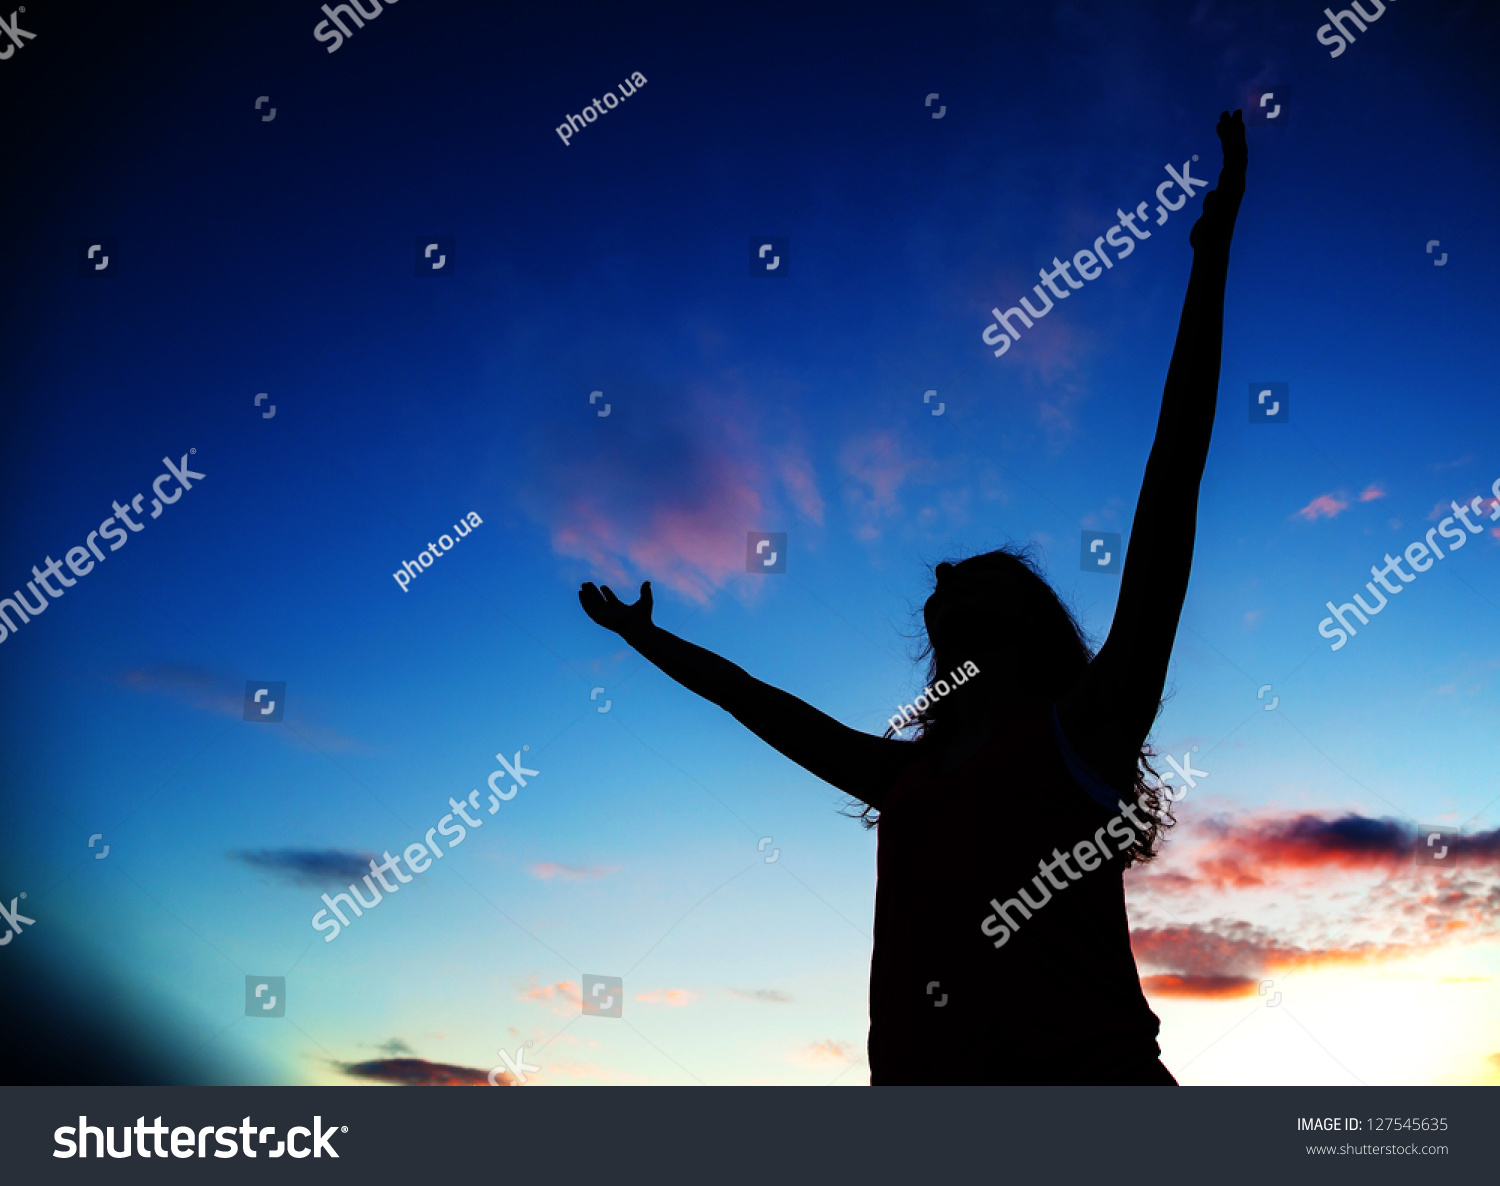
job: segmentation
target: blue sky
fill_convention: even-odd
[[[862,1083],[875,838],[838,814],[844,799],[649,667],[579,611],[578,582],[654,583],[658,621],[855,726],[876,732],[921,683],[909,646],[931,562],[1028,540],[1097,641],[1107,632],[1118,579],[1078,570],[1079,531],[1128,531],[1187,277],[1197,198],[995,360],[979,334],[1053,259],[1085,247],[1194,153],[1217,176],[1216,116],[1259,86],[1289,87],[1287,126],[1256,127],[1230,277],[1219,414],[1201,497],[1195,567],[1156,743],[1209,769],[1164,857],[1126,883],[1166,1062],[1184,1082],[1481,1082],[1500,1076],[1495,844],[1478,843],[1460,873],[1415,873],[1394,848],[1344,843],[1339,817],[1497,829],[1500,536],[1474,536],[1335,654],[1316,625],[1380,563],[1500,477],[1495,376],[1494,106],[1484,50],[1495,20],[1476,5],[1394,6],[1336,60],[1306,6],[1240,3],[872,8],[578,9],[564,22],[449,2],[392,5],[331,55],[311,37],[316,5],[286,2],[126,30],[116,17],[36,13],[33,41],[0,68],[21,125],[6,302],[3,589],[73,545],[188,450],[205,479],[1,647],[5,802],[0,895],[26,891],[37,920],[2,954],[105,969],[214,1061],[183,1076],[247,1082],[352,1082],[339,1067],[399,1055],[482,1071],[529,1038],[543,1083]],[[323,889],[233,854],[399,851],[522,745],[541,775],[438,864],[328,945],[308,924]],[[471,510],[484,522],[402,591],[390,574]],[[648,83],[565,146],[552,129],[637,70]],[[577,984],[590,973],[625,976],[624,1018],[578,1017]],[[286,975],[289,1024],[243,1016],[245,975]],[[286,681],[283,724],[239,719],[249,679]],[[1250,383],[1290,382],[1290,424],[1248,424]],[[788,533],[786,575],[744,572],[750,530]],[[789,237],[789,276],[748,276],[752,235]],[[453,276],[414,276],[418,236],[454,236]],[[79,278],[79,239],[116,238],[118,275]],[[1286,1016],[1261,1007],[1259,979],[1286,980]]]

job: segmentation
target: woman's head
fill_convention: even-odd
[[[960,560],[939,562],[934,568],[935,588],[923,606],[924,638],[917,659],[928,659],[927,685],[931,686],[971,663],[979,670],[962,685],[929,702],[906,727],[913,742],[929,744],[983,729],[1015,712],[1055,703],[1087,669],[1094,653],[1075,617],[1043,576],[1029,549],[1005,547]],[[1142,744],[1133,785],[1134,797],[1153,824],[1150,833],[1127,851],[1131,862],[1150,860],[1165,829],[1171,825],[1170,800],[1160,794],[1149,746]],[[859,813],[870,827],[876,821],[868,808]]]
[[[1077,679],[1093,655],[1073,615],[1041,575],[1032,556],[1023,549],[1003,548],[956,562],[943,561],[935,567],[936,586],[923,609],[926,641],[922,656],[930,656],[933,679],[972,661],[983,674],[971,691],[993,708],[1007,709],[1033,702],[1051,702]]]

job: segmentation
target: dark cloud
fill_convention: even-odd
[[[269,872],[288,883],[302,885],[324,885],[347,884],[369,873],[373,854],[331,849],[316,850],[287,848],[231,852],[230,857],[258,869]]]
[[[351,1077],[406,1086],[490,1086],[486,1070],[432,1062],[418,1058],[391,1058],[352,1063],[334,1063],[340,1070]],[[499,1086],[513,1086],[509,1073],[501,1072],[496,1078]]]
[[[1236,821],[1221,819],[1205,822],[1206,842],[1192,857],[1198,876],[1187,880],[1204,882],[1218,888],[1244,889],[1268,885],[1284,871],[1361,870],[1392,869],[1403,864],[1414,865],[1419,842],[1417,826],[1390,818],[1372,818],[1350,813],[1336,817],[1304,812],[1291,818],[1258,818]],[[1442,870],[1500,870],[1500,832],[1499,828],[1445,839],[1452,863]],[[1187,874],[1174,870],[1170,875],[1183,888]]]

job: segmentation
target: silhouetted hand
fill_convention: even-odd
[[[580,604],[589,617],[596,623],[623,636],[650,625],[653,602],[650,581],[642,582],[639,600],[632,605],[623,604],[607,585],[600,588],[588,581],[582,585],[579,592]]]
[[[1237,110],[1232,114],[1222,111],[1217,127],[1223,154],[1223,163],[1216,188],[1205,194],[1201,216],[1190,232],[1190,244],[1195,250],[1201,247],[1228,247],[1244,190],[1248,154],[1242,112]]]

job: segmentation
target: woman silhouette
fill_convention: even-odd
[[[1147,781],[1147,736],[1157,713],[1189,575],[1199,486],[1215,415],[1229,246],[1244,187],[1247,154],[1242,115],[1220,114],[1223,168],[1190,235],[1194,258],[1109,635],[1092,656],[1075,620],[1023,551],[1005,549],[935,566],[936,588],[923,607],[932,682],[955,670],[979,669],[918,712],[916,738],[877,737],[851,729],[720,657],[654,626],[649,581],[633,606],[587,582],[578,593],[584,611],[686,687],[720,706],[786,757],[862,802],[868,824],[879,827],[868,1049],[872,1084],[1175,1084],[1159,1058],[1158,1021],[1144,998],[1130,946],[1122,877],[1125,866],[1150,859],[1171,814]]]

